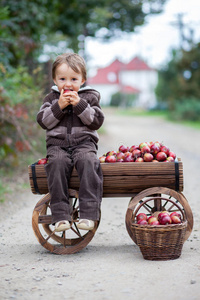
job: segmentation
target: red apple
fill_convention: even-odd
[[[116,151],[110,151],[106,153],[106,156],[115,155],[117,154]]]
[[[136,158],[135,162],[144,162],[143,158],[141,157],[137,157],[139,158]]]
[[[164,146],[163,145],[160,149],[160,152],[163,152],[168,156],[170,149],[168,147]]]
[[[171,162],[175,161],[174,160],[174,158],[170,156],[169,155],[166,159],[166,161]]]
[[[158,161],[162,161],[166,160],[167,156],[165,152],[158,152],[156,156],[156,158]]]
[[[42,164],[46,164],[48,160],[47,158],[41,158],[43,159],[39,159],[37,164],[41,165]]]
[[[147,215],[144,213],[139,213],[136,217],[137,221],[139,221],[141,219],[147,220]]]
[[[161,147],[159,142],[156,142],[152,144],[150,148],[150,152],[154,155],[156,155],[159,151],[160,153],[160,149]]]
[[[116,159],[116,162],[124,162],[124,160],[122,159]]]
[[[160,224],[158,220],[154,221],[152,221],[150,225],[160,225]]]
[[[142,219],[141,219],[137,221],[137,224],[143,225],[147,225],[148,223],[146,220]]]
[[[147,221],[148,221],[148,224],[151,225],[151,223],[157,221],[157,218],[153,216],[150,216]]]
[[[122,160],[125,158],[124,157],[124,153],[122,152],[118,152],[116,155],[116,159],[119,160],[123,159]]]
[[[129,151],[129,147],[122,145],[119,147],[119,151],[124,153],[128,151]]]
[[[131,153],[127,155],[126,156],[127,153],[128,152],[125,153],[124,162],[134,162],[134,160]]]
[[[170,151],[169,152],[168,156],[171,157],[175,158],[174,159],[175,161],[176,155],[174,152]]]
[[[70,89],[66,89],[65,88],[64,93],[66,93],[70,91]]]
[[[139,144],[139,148],[141,149],[145,146],[147,146],[149,145],[145,142],[143,142]]]
[[[166,211],[162,211],[164,212],[160,212],[158,215],[158,220],[160,221],[162,217],[167,216],[165,215],[170,216],[170,214]]]
[[[138,145],[134,145],[130,147],[129,151],[132,152],[134,151],[132,150],[139,149],[139,146]]]
[[[144,146],[143,148],[142,146],[141,152],[142,154],[149,153],[150,153],[150,147],[148,146]]]
[[[139,157],[141,157],[141,150],[137,149],[133,150],[132,155],[134,159],[135,157],[135,159]]]
[[[115,163],[116,161],[116,157],[113,155],[110,155],[106,156],[105,162],[110,163]]]
[[[170,215],[170,217],[175,216],[179,217],[181,219],[182,218],[180,213],[178,212],[172,212]]]
[[[180,224],[181,222],[181,220],[178,216],[174,215],[171,217],[172,224]]]
[[[99,157],[100,163],[104,163],[106,158],[105,156],[101,156]]]
[[[143,157],[144,161],[147,162],[151,162],[152,161],[154,157],[153,156],[151,153],[145,153]],[[142,149],[144,149],[143,147]]]
[[[160,224],[163,225],[171,224],[172,222],[172,221],[169,215],[165,214],[167,215],[165,215],[159,219]]]
[[[155,159],[152,160],[153,163],[157,162],[158,164],[159,161]]]

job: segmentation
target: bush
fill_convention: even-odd
[[[200,99],[194,98],[188,98],[186,99],[181,100],[183,101],[178,101],[175,103],[174,110],[170,112],[172,119],[176,120],[195,121],[200,121]]]

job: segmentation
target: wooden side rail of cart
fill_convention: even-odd
[[[193,215],[187,200],[182,193],[183,189],[183,165],[181,159],[178,159],[174,162],[162,162],[154,163],[150,162],[136,163],[101,163],[103,174],[103,198],[120,197],[131,197],[126,214],[126,227],[129,235],[134,241],[134,237],[132,233],[131,226],[134,221],[133,214],[136,208],[141,202],[150,197],[154,196],[156,198],[149,203],[148,206],[144,206],[148,214],[158,211],[167,210],[170,212],[176,210],[176,206],[171,203],[171,199],[179,203],[185,214],[187,221],[187,230],[185,240],[189,237],[193,227]],[[34,194],[45,194],[42,198],[36,205],[33,212],[32,223],[33,229],[36,236],[41,245],[53,253],[60,254],[72,254],[86,247],[93,237],[99,225],[100,220],[95,222],[95,228],[90,231],[86,231],[78,230],[76,223],[79,219],[79,205],[78,201],[79,179],[76,170],[73,170],[69,185],[71,205],[72,222],[70,230],[60,233],[54,231],[54,227],[51,223],[51,214],[49,206],[50,196],[48,189],[46,174],[44,165],[38,165],[36,162],[28,167],[29,173],[29,177],[31,189]]]

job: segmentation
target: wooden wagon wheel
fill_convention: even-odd
[[[135,243],[135,237],[132,232],[131,227],[132,223],[134,222],[133,217],[134,212],[137,206],[143,202],[150,197],[154,196],[154,197],[158,196],[162,197],[163,195],[164,200],[152,200],[152,202],[144,205],[143,207],[144,211],[147,215],[151,215],[157,211],[161,211],[166,210],[170,212],[177,211],[177,207],[165,198],[174,200],[174,202],[178,203],[182,209],[185,215],[187,222],[187,228],[185,238],[187,240],[191,233],[193,226],[193,215],[190,207],[184,195],[171,189],[163,187],[155,187],[149,188],[141,192],[131,199],[126,214],[126,226],[128,233]]]
[[[81,250],[88,245],[88,244],[92,239],[99,225],[100,221],[96,221],[94,229],[90,231],[82,231],[77,228],[76,223],[79,219],[79,213],[78,198],[71,198],[72,206],[72,218],[73,220],[71,228],[69,230],[62,232],[54,232],[54,227],[51,223],[51,214],[49,206],[50,198],[49,192],[37,203],[34,209],[32,219],[32,226],[35,234],[40,244],[45,248],[51,252],[57,254],[72,254],[77,252]]]

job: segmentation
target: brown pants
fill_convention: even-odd
[[[51,197],[50,207],[52,214],[52,223],[55,223],[61,220],[71,220],[70,211],[69,195],[68,190],[68,185],[73,168],[75,165],[80,181],[79,196],[80,218],[82,219],[99,220],[100,208],[102,196],[103,177],[99,159],[97,157],[97,153],[95,145],[92,141],[88,141],[85,143],[71,148],[67,148],[56,146],[50,146],[47,151],[48,163],[45,168],[47,174],[48,186]]]

